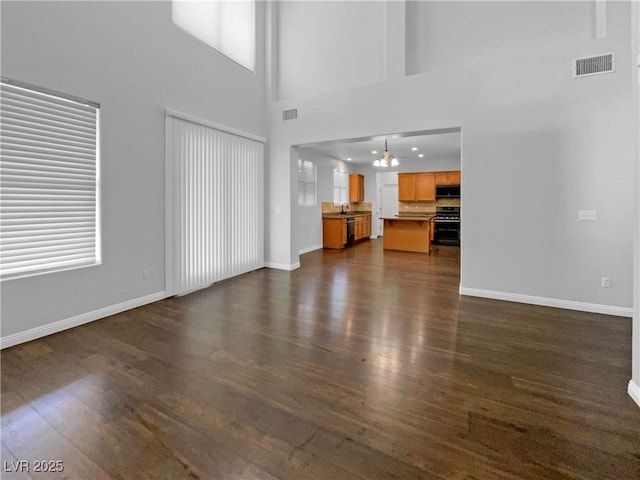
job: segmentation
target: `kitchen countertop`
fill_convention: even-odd
[[[373,216],[372,212],[360,212],[356,211],[354,212],[350,212],[345,214],[335,213],[324,213],[322,214],[322,218],[332,219],[337,218],[350,218],[366,216]]]
[[[411,221],[428,221],[435,217],[435,214],[430,214],[414,215],[401,215],[386,217],[380,217],[380,219],[385,220],[390,220]]]

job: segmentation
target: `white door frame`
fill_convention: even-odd
[[[390,173],[397,173],[399,172],[376,171],[376,198],[377,202],[375,216],[376,221],[375,236],[383,236],[383,222],[380,218],[382,214],[382,192],[383,186],[382,175]]]

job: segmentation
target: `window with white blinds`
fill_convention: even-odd
[[[2,280],[100,263],[99,180],[99,105],[94,103],[2,78],[0,89],[0,273]]]
[[[342,172],[334,169],[333,186],[333,198],[334,204],[343,204],[349,202],[348,193],[348,189],[349,177],[347,172]]]
[[[172,19],[175,24],[217,50],[224,55],[253,72],[255,68],[255,0],[206,0],[172,0]]]
[[[317,202],[316,199],[316,165],[312,162],[299,159],[298,162],[298,203],[302,206],[315,206]]]

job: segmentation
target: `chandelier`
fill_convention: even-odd
[[[399,165],[398,161],[395,156],[388,152],[387,144],[387,140],[385,140],[385,147],[383,155],[380,156],[373,162],[373,166],[377,167],[381,167],[385,168],[391,166],[397,166]]]

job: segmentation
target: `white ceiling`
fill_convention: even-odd
[[[417,154],[424,154],[423,160],[441,160],[448,159],[460,161],[461,149],[461,134],[459,129],[448,129],[435,132],[404,134],[392,134],[374,137],[306,144],[298,146],[322,157],[326,157],[347,161],[349,157],[352,163],[365,164],[372,163],[375,158],[384,152],[384,140],[387,139],[389,152],[399,158],[420,159]],[[373,150],[377,150],[378,154],[372,154]],[[414,146],[417,150],[413,151]]]

